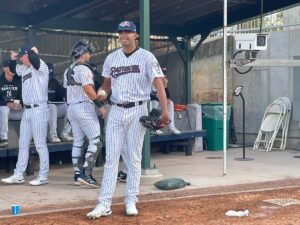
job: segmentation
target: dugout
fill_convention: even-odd
[[[91,60],[98,65],[102,64],[106,55],[117,47],[117,38],[114,32],[119,21],[124,20],[131,20],[137,23],[140,36],[139,45],[154,52],[162,60],[165,53],[169,51],[176,51],[181,59],[180,71],[173,71],[179,73],[176,77],[181,85],[178,97],[181,103],[191,103],[191,63],[196,51],[211,31],[223,27],[223,1],[197,0],[90,0],[26,0],[22,1],[16,0],[5,0],[0,3],[1,10],[0,25],[1,60],[5,59],[10,49],[17,49],[21,44],[28,42],[38,46],[44,60],[53,63],[59,76],[70,61],[68,54],[71,44],[80,38],[88,38],[98,47]],[[299,0],[284,1],[280,0],[250,0],[238,1],[228,0],[228,24],[233,24],[254,17],[298,4]],[[144,152],[143,168],[150,168],[150,153],[149,149]],[[149,147],[149,140],[144,143]]]

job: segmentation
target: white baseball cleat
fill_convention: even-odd
[[[46,184],[48,184],[48,182],[49,182],[47,178],[39,177],[37,177],[37,178],[29,182],[30,185],[34,186],[38,186]]]
[[[178,134],[177,135],[181,134],[181,130],[180,132],[177,128],[173,127],[174,128],[171,128],[168,130],[174,134]]]
[[[87,215],[88,219],[96,219],[101,217],[101,216],[105,217],[103,216],[108,216],[112,214],[112,211],[109,209],[108,211],[103,205],[102,206],[99,202],[94,209],[90,212]]]
[[[56,136],[50,136],[52,137],[48,137],[48,142],[53,143],[59,143],[62,141]]]
[[[24,177],[21,175],[14,175],[16,174],[13,175],[10,177],[3,179],[1,179],[2,182],[8,184],[20,184],[25,182]]]
[[[129,216],[134,216],[138,215],[138,211],[136,207],[136,204],[133,202],[129,203],[127,203],[126,206],[126,215]]]
[[[66,134],[62,134],[61,137],[61,141],[68,142],[72,142],[74,139],[73,138],[70,134],[64,133]]]

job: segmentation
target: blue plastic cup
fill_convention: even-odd
[[[20,210],[20,206],[18,205],[12,205],[11,208],[12,215],[15,215],[13,216],[18,215],[19,215]]]

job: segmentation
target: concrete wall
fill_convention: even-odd
[[[222,64],[223,60],[223,39],[219,38],[215,40],[208,42],[204,42],[198,50],[195,55],[192,62],[192,103],[213,102],[223,102],[223,68]],[[229,68],[228,73],[228,99],[231,103],[232,95],[232,86],[233,70]],[[228,42],[228,57],[231,57],[233,52],[232,43],[232,37],[229,37]]]
[[[198,49],[192,61],[192,103],[211,102],[211,101],[218,102],[223,102],[223,69],[222,65],[223,55],[223,40],[219,38],[212,41],[206,42]],[[172,100],[176,103],[184,103],[184,74],[183,63],[177,52],[173,52],[171,53],[157,58],[162,67],[165,67],[169,70],[167,75],[169,82],[168,86],[170,91]],[[228,69],[228,96],[230,102],[232,98],[233,69]],[[229,37],[228,44],[228,57],[232,56],[233,49],[232,44],[232,37]]]

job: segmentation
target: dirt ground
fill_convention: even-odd
[[[137,204],[139,215],[135,217],[127,217],[124,213],[124,206],[120,204],[113,205],[112,209],[113,213],[111,216],[102,218],[95,220],[88,220],[85,215],[91,209],[80,209],[62,212],[37,214],[33,215],[4,218],[0,218],[0,224],[35,225],[64,225],[77,224],[79,225],[92,224],[161,224],[165,225],[186,224],[207,224],[226,225],[232,224],[286,225],[295,225],[300,224],[300,204],[296,204],[287,206],[279,206],[262,201],[264,200],[278,198],[290,198],[300,200],[300,187],[293,187],[291,188],[281,188],[272,190],[243,192],[238,192],[227,194],[212,194],[190,197],[183,192],[181,197],[177,192],[177,196],[148,201],[146,200]],[[234,217],[225,217],[225,212],[229,210],[244,210],[249,209],[249,216],[240,218]],[[194,191],[194,195],[198,194]]]

